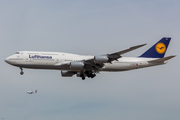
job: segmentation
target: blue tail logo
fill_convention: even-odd
[[[168,47],[169,43],[171,39],[172,38],[168,38],[164,37],[148,50],[139,57],[155,58],[163,58],[165,54]]]

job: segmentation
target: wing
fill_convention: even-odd
[[[121,58],[121,55],[131,51],[139,48],[147,44],[144,44],[140,45],[134,46],[124,50],[116,52],[110,54],[100,55],[94,56],[91,58],[83,60],[77,61],[71,61],[59,63],[58,63],[54,65],[60,68],[71,68],[71,65],[73,62],[77,64],[77,62],[82,63],[84,65],[83,68],[85,70],[93,70],[97,71],[101,69],[104,65],[104,63],[111,63],[111,62],[120,58]]]
[[[100,55],[100,56],[104,56],[104,58],[107,57],[108,58],[108,62],[112,62],[111,61],[119,59],[121,56],[121,55],[134,50],[146,45],[147,44],[141,44],[143,45],[139,45],[131,47],[128,49],[127,49],[120,51],[105,55]],[[93,63],[94,62],[94,58],[92,59],[85,60],[87,61],[85,62]],[[95,57],[96,57],[96,56],[95,55]],[[101,58],[102,58],[103,57],[101,57]]]
[[[58,68],[64,69],[62,68],[66,69],[70,68],[70,63],[72,62],[68,61],[66,61],[64,62],[58,63],[53,66],[56,66]]]
[[[139,45],[131,47],[128,49],[127,49],[117,52],[109,54],[109,57],[113,58],[117,58],[119,56],[121,56],[121,55],[134,50],[146,45],[147,44],[141,44],[143,45]],[[119,57],[119,58],[120,58],[121,57]]]

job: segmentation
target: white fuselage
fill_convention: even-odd
[[[73,61],[78,61],[82,60],[89,59],[93,58],[95,56],[86,56],[73,54],[57,52],[44,52],[26,51],[21,51],[5,59],[6,62],[12,65],[23,68],[42,69],[49,69],[64,70],[71,71],[71,68],[67,67],[59,67],[61,64]],[[112,63],[105,63],[104,67],[99,70],[100,71],[121,71],[130,70],[134,69],[141,68],[158,65],[166,63],[167,62],[157,63],[149,63],[148,61],[152,60],[156,60],[158,58],[151,58],[133,57],[121,57],[116,61],[112,61]]]

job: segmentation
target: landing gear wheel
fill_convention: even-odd
[[[25,74],[23,73],[25,72],[20,72],[21,75]]]
[[[85,80],[85,77],[82,77],[82,80]]]
[[[93,74],[92,73],[91,78],[93,78],[97,75],[95,74]]]

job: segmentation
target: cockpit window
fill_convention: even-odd
[[[21,54],[18,52],[14,53],[17,54]]]

